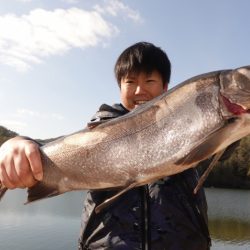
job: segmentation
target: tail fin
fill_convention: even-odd
[[[0,181],[0,202],[2,198],[8,189],[9,188],[4,187]]]

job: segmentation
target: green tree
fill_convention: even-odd
[[[3,126],[0,125],[0,145],[1,145],[7,140],[18,135],[18,134],[8,129]]]

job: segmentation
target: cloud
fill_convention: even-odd
[[[99,5],[95,5],[95,7],[94,7],[96,11],[102,14],[108,14],[116,17],[117,16],[121,14],[121,16],[126,17],[134,21],[139,23],[143,22],[143,20],[138,11],[132,9],[128,6],[126,5],[122,2],[118,0],[104,0],[105,4],[103,6]]]
[[[64,116],[60,114],[56,113],[42,113],[28,109],[18,109],[15,115],[17,117],[32,117],[46,119],[52,119],[50,118],[57,120],[63,120],[64,118]]]
[[[32,1],[34,0],[15,0],[18,2],[27,3]]]
[[[81,1],[79,0],[61,0],[64,2],[70,4],[77,4]]]
[[[28,109],[18,109],[16,115],[16,116],[20,117],[21,116],[26,116],[37,117],[42,116],[38,113],[40,112],[33,111]]]
[[[41,63],[47,57],[55,55],[61,55],[73,48],[79,48],[83,49],[101,44],[118,33],[118,28],[104,19],[100,13],[94,10],[92,11],[87,11],[77,8],[72,8],[68,9],[58,9],[51,11],[40,9],[33,10],[27,15],[18,16],[14,14],[7,14],[0,17],[0,63],[10,65],[20,71],[26,71],[32,66],[30,65]]]

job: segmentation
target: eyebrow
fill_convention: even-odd
[[[132,74],[129,74],[125,76],[122,78],[124,79],[130,78],[135,79],[136,77],[136,75],[134,74],[130,75]]]

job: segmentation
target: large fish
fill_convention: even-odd
[[[94,190],[113,188],[118,188],[125,190],[155,181],[160,178],[178,173],[195,166],[199,162],[219,152],[234,142],[250,134],[250,65],[233,70],[223,70],[200,75],[186,81],[160,96],[142,105],[126,115],[112,120],[91,129],[87,128],[79,132],[66,136],[47,144],[41,148],[44,176],[43,180],[32,187],[28,189],[28,202],[61,194],[69,191],[89,189]],[[2,186],[2,194],[7,190]]]

